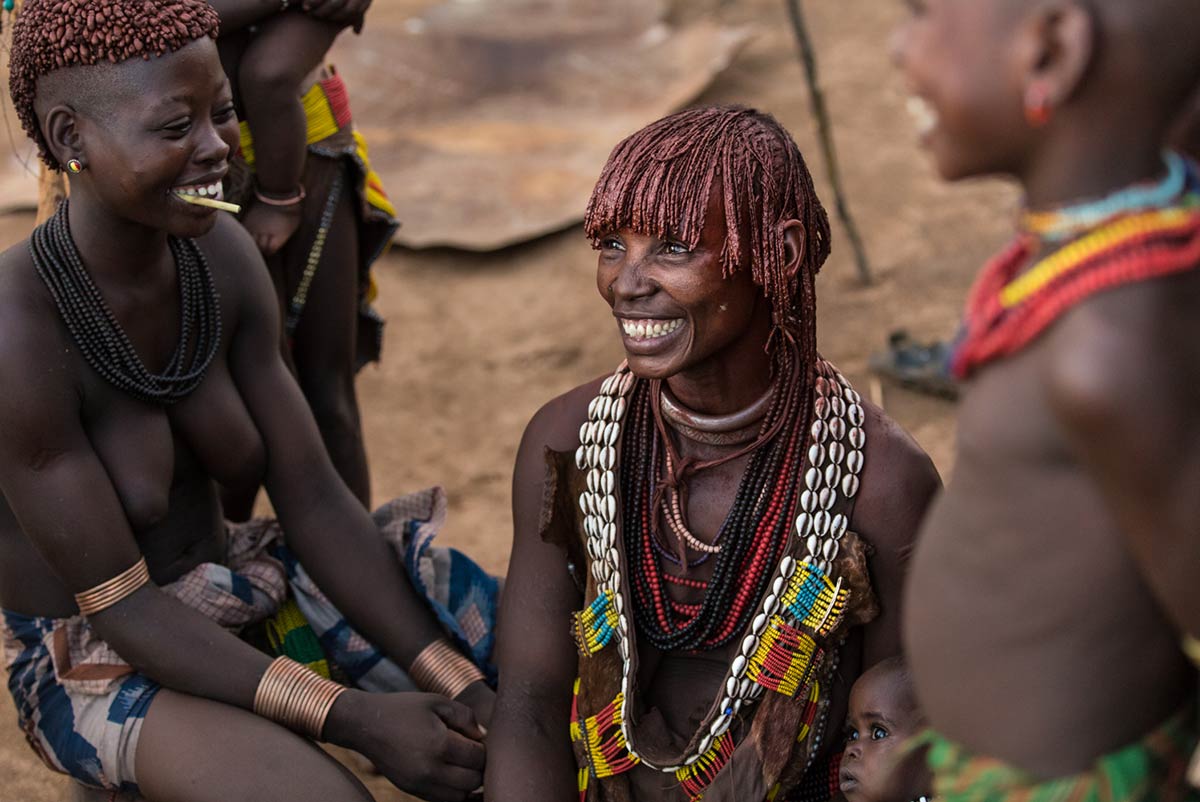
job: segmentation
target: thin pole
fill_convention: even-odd
[[[842,185],[829,114],[819,82],[816,55],[804,17],[800,0],[785,0],[806,77],[813,113],[817,121],[819,140],[835,200],[836,212],[844,227],[850,240],[860,278],[865,285],[873,282],[872,275],[866,252],[856,224],[850,213]]]

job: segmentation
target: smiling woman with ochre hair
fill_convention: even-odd
[[[303,397],[280,356],[278,306],[268,273],[251,238],[220,206],[221,184],[238,141],[238,124],[216,46],[217,13],[201,0],[26,0],[12,34],[11,89],[17,114],[49,167],[68,171],[71,198],[31,238],[0,255],[0,610],[9,688],[28,741],[47,765],[92,788],[138,792],[150,801],[207,802],[370,800],[362,784],[309,740],[325,740],[361,751],[392,781],[429,799],[463,800],[482,782],[483,748],[476,719],[491,709],[485,677],[445,636],[381,531],[336,475]],[[267,487],[280,520],[233,528],[223,522],[216,488],[260,481]],[[281,648],[275,658],[233,635],[266,626],[261,645]],[[364,693],[370,678],[373,690],[422,688],[442,694]]]
[[[800,152],[786,131],[772,117],[743,107],[688,110],[654,123],[617,145],[594,190],[584,225],[598,252],[597,288],[610,309],[627,358],[611,372],[550,401],[532,419],[521,443],[514,482],[515,541],[501,622],[500,665],[503,681],[489,742],[487,797],[494,802],[526,800],[691,800],[828,799],[837,786],[836,757],[851,684],[866,667],[899,652],[899,597],[913,532],[939,480],[928,458],[896,424],[857,394],[842,374],[816,351],[815,279],[830,250],[830,226]]]

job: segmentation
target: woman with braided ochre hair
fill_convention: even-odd
[[[515,542],[501,623],[500,669],[504,678],[489,741],[487,797],[491,802],[535,800],[712,800],[827,799],[837,790],[832,765],[850,687],[864,668],[899,651],[898,606],[904,563],[915,527],[939,480],[929,460],[906,434],[858,395],[816,349],[814,283],[831,245],[828,222],[798,148],[774,118],[745,108],[703,108],[672,115],[634,134],[615,148],[593,193],[584,226],[599,253],[597,287],[614,314],[627,359],[615,372],[573,390],[543,406],[528,426],[518,455],[514,485]]]
[[[17,115],[49,166],[69,174],[71,196],[31,238],[0,256],[0,609],[8,684],[29,742],[48,765],[93,788],[138,791],[150,801],[370,800],[361,783],[307,739],[330,741],[360,751],[397,784],[430,799],[463,800],[482,782],[482,735],[493,697],[482,673],[439,624],[419,593],[431,596],[409,560],[426,545],[437,499],[409,497],[370,517],[334,472],[302,395],[281,360],[277,297],[254,242],[231,216],[215,209],[239,129],[215,43],[217,13],[203,0],[26,0],[12,29],[11,90]],[[230,528],[222,521],[215,487],[262,480],[280,520]],[[417,534],[403,564],[386,538],[397,528]],[[271,657],[230,633],[251,628],[259,644],[296,657]],[[439,694],[361,692],[414,687]]]

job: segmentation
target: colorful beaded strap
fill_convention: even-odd
[[[1167,170],[1166,176],[1160,181],[1127,187],[1103,198],[1044,211],[1027,211],[1022,216],[1022,228],[1049,242],[1063,242],[1118,217],[1150,210],[1160,209],[1176,204],[1186,190],[1189,169],[1187,160],[1178,153],[1169,151],[1162,154]]]

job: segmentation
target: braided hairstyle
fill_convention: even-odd
[[[815,277],[830,253],[830,228],[827,213],[817,196],[806,163],[790,134],[771,115],[740,106],[711,106],[682,111],[654,122],[625,139],[613,150],[589,200],[584,227],[595,248],[604,235],[624,228],[655,237],[672,236],[693,249],[698,244],[715,180],[721,183],[728,234],[720,257],[726,277],[743,268],[742,256],[748,252],[752,279],[764,292],[772,307],[773,325],[798,343],[802,365],[811,366],[816,360],[815,307]],[[798,274],[788,274],[782,223],[794,219],[803,223],[805,251]],[[778,355],[780,338],[773,336],[768,347]]]
[[[38,80],[51,73],[71,67],[118,63],[139,57],[144,60],[174,52],[203,37],[216,38],[219,20],[216,11],[204,0],[24,0],[12,32],[9,86],[15,110],[27,135],[37,144],[41,158],[51,169],[62,170],[61,166],[51,153],[40,127],[35,109]]]

